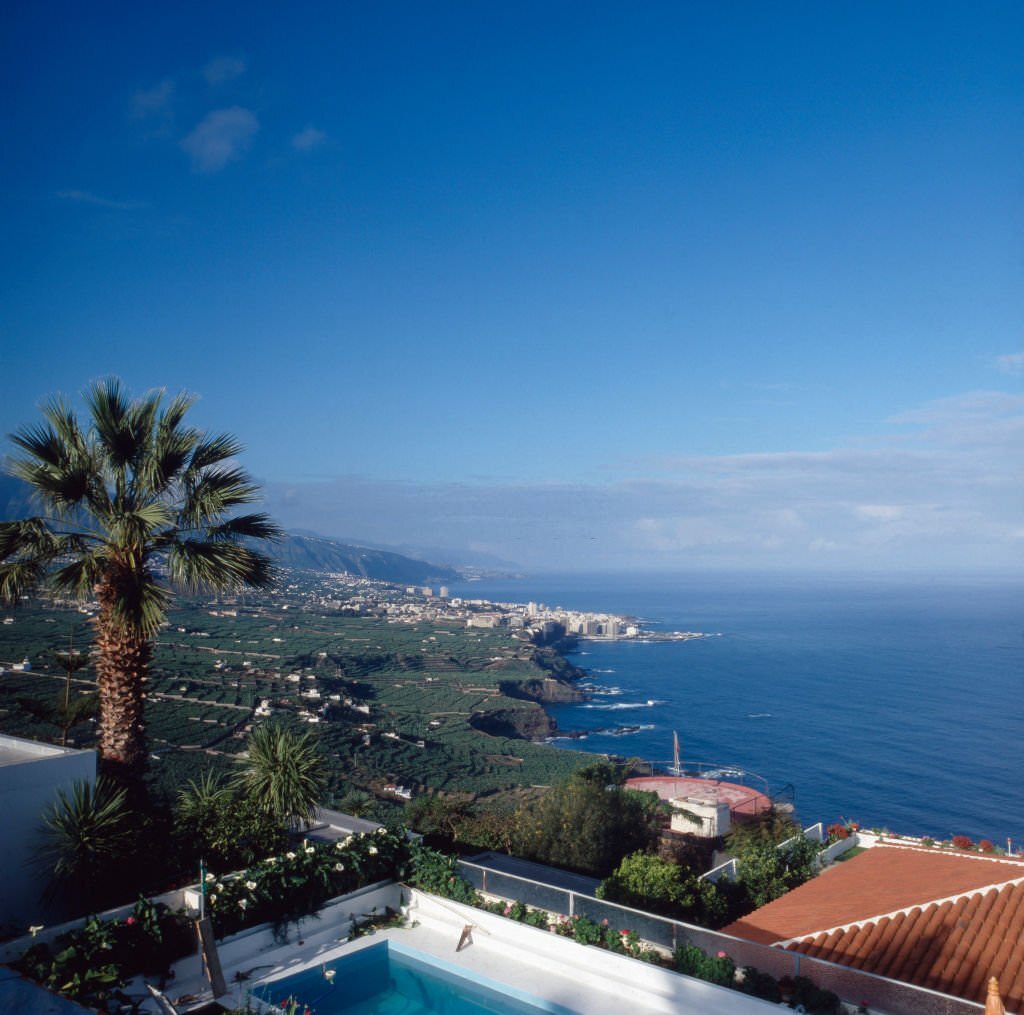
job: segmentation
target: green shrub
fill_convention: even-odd
[[[138,974],[165,975],[173,963],[194,950],[194,937],[190,923],[186,918],[169,912],[166,906],[155,906],[146,899],[140,899],[129,916],[122,920],[102,920],[95,916],[89,917],[82,927],[60,936],[53,945],[39,944],[30,947],[15,964],[20,972],[48,988],[84,1004],[98,1006],[115,997],[128,980]]]
[[[777,980],[772,975],[760,971],[752,966],[747,966],[742,969],[737,982],[737,989],[744,993],[764,999],[774,1004],[778,1004],[781,1000],[781,994]]]
[[[798,976],[793,979],[792,1001],[793,1005],[802,1005],[809,1015],[838,1015],[840,1008],[840,999],[836,994],[828,990],[817,987],[811,980],[802,976]]]
[[[715,885],[700,879],[692,872],[684,870],[674,863],[642,852],[636,852],[624,858],[616,870],[597,889],[597,897],[635,908],[710,927],[720,927],[726,922],[729,907]]]
[[[675,971],[723,986],[732,986],[735,981],[735,963],[725,952],[720,951],[714,956],[710,956],[694,945],[687,944],[677,947],[673,955]]]
[[[410,884],[427,892],[470,905],[480,905],[480,896],[469,882],[460,875],[456,859],[416,841],[410,849],[407,879]]]

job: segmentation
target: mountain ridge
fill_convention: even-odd
[[[345,572],[376,580],[423,585],[433,582],[456,581],[462,576],[456,569],[387,550],[353,544],[307,532],[286,532],[282,540],[262,547],[279,565],[304,570],[324,572]],[[28,517],[33,513],[31,497],[27,486],[15,477],[0,475],[0,521]]]

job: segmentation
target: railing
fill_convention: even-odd
[[[699,879],[713,883],[717,883],[723,877],[734,881],[738,875],[738,862],[736,858],[731,858],[722,864],[700,875]],[[802,837],[809,838],[819,843],[823,843],[826,838],[823,823],[819,822],[803,830]],[[816,868],[823,865],[831,859],[834,854],[827,854],[823,852],[818,854],[816,861]],[[785,840],[776,848],[780,850],[798,841],[802,836],[798,835]],[[845,851],[841,848],[837,853]]]
[[[982,1011],[982,1006],[953,997],[810,957],[797,952],[750,941],[669,918],[641,911],[521,876],[496,871],[461,859],[458,864],[461,875],[482,893],[512,900],[570,918],[584,916],[599,923],[605,920],[616,928],[633,930],[645,941],[673,951],[680,945],[693,944],[708,954],[726,953],[738,967],[752,966],[777,978],[802,975],[810,978],[820,987],[834,991],[842,998],[857,1002],[867,998],[872,1008],[893,1015],[975,1015]]]

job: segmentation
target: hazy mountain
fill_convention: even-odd
[[[460,577],[454,569],[383,550],[356,546],[309,534],[287,533],[281,541],[270,548],[271,554],[284,566],[316,571],[345,572],[371,578],[405,584],[428,584],[432,582],[455,581]]]
[[[405,584],[423,584],[458,580],[459,574],[453,568],[416,559],[402,554],[381,549],[357,546],[307,533],[286,533],[284,539],[269,547],[269,552],[283,566],[315,571],[346,572],[370,578]],[[0,520],[20,518],[33,514],[28,487],[18,479],[0,474]]]
[[[366,548],[393,553],[419,560],[431,562],[444,567],[459,569],[466,568],[499,572],[518,572],[522,570],[522,565],[492,554],[467,549],[432,547],[410,544],[393,544],[367,541],[357,544]],[[325,537],[306,529],[300,528],[291,531],[299,535],[320,538],[330,538],[346,545],[349,541],[345,536]]]

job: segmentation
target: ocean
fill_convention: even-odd
[[[1024,580],[1004,577],[855,577],[717,573],[713,574],[608,574],[544,575],[513,580],[487,580],[451,586],[451,594],[637,616],[648,629],[701,631],[709,637],[682,642],[583,641],[569,659],[589,672],[596,692],[587,704],[550,707],[561,731],[593,731],[584,739],[555,741],[563,749],[613,753],[669,764],[673,731],[678,731],[683,759],[744,768],[762,776],[774,792],[789,787],[802,822],[856,820],[863,826],[941,838],[960,834],[1024,848]],[[619,726],[637,728],[624,736],[601,731]]]

